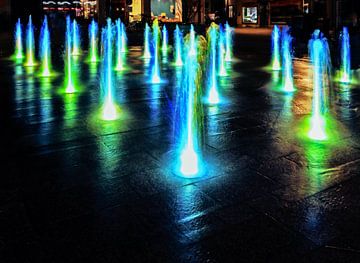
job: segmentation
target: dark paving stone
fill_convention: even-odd
[[[79,74],[80,92],[69,97],[58,91],[63,85],[63,75],[47,81],[33,76],[29,70],[2,57],[0,68],[1,95],[0,100],[0,164],[2,168],[0,179],[0,262],[97,262],[318,262],[359,262],[359,204],[360,197],[358,172],[360,163],[359,113],[360,93],[356,88],[348,90],[335,83],[329,100],[331,107],[330,113],[336,121],[338,136],[325,143],[310,143],[299,134],[300,124],[311,111],[312,90],[309,62],[306,58],[294,60],[294,81],[298,91],[289,97],[275,89],[280,79],[264,68],[270,63],[270,34],[237,34],[234,38],[236,58],[231,67],[229,76],[219,81],[219,90],[224,102],[216,106],[204,106],[203,140],[202,153],[205,174],[201,177],[191,179],[178,176],[174,167],[179,158],[173,129],[175,121],[175,100],[182,78],[172,66],[162,64],[161,75],[168,83],[156,87],[147,83],[151,69],[141,61],[141,48],[131,45],[127,61],[132,70],[114,76],[116,98],[122,113],[122,119],[111,123],[97,119],[101,95],[99,70],[79,61],[74,68]],[[54,67],[59,73],[63,73],[62,48],[58,47],[54,51]]]

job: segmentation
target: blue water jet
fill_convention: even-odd
[[[322,34],[319,30],[315,30],[309,43],[309,47],[310,57],[312,65],[313,77],[313,99],[312,106],[311,127],[308,136],[315,140],[324,140],[327,138],[326,131],[326,122],[325,115],[328,110],[327,100],[328,92],[327,88],[329,81],[331,66],[330,53],[328,43],[326,38]]]
[[[176,28],[174,32],[175,48],[175,65],[178,66],[182,66],[183,64],[182,55],[183,37],[182,33],[178,25],[176,25]]]
[[[282,84],[282,88],[284,92],[291,92],[295,91],[295,89],[293,81],[293,72],[292,51],[292,36],[291,36],[289,27],[284,27],[282,31],[282,39],[281,37],[282,43],[281,49],[282,51],[282,75],[283,73],[282,79],[283,83]]]
[[[273,29],[272,36],[272,70],[281,70],[280,59],[280,35],[281,33],[279,28],[276,24]]]
[[[50,76],[51,74],[51,50],[50,35],[47,16],[45,16],[44,19],[40,34],[40,48],[41,68],[41,76],[46,77]]]
[[[351,57],[350,42],[350,38],[349,34],[348,29],[347,27],[343,27],[343,29],[340,35],[341,47],[341,82],[344,83],[350,83],[351,81]]]

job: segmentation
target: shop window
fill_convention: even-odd
[[[258,8],[256,7],[244,7],[242,8],[243,14],[243,23],[248,24],[257,24],[258,22]]]

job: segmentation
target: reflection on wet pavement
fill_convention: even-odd
[[[259,35],[235,32],[234,57],[228,76],[220,79],[218,88],[224,102],[215,105],[205,105],[204,150],[206,173],[201,177],[193,179],[180,178],[172,169],[173,123],[175,92],[182,80],[180,72],[173,66],[161,64],[161,78],[167,80],[166,84],[154,85],[147,82],[151,66],[144,64],[141,58],[143,49],[139,47],[129,47],[127,70],[115,75],[116,87],[115,100],[120,106],[123,116],[114,123],[98,120],[100,88],[99,83],[99,64],[83,63],[80,59],[75,66],[81,89],[80,93],[64,94],[57,91],[63,87],[62,77],[47,79],[34,77],[32,70],[3,59],[0,69],[2,85],[1,106],[1,144],[3,172],[0,187],[0,258],[7,262],[251,262],[287,262],[291,260],[303,262],[329,262],[323,259],[332,257],[334,261],[355,262],[360,258],[359,202],[360,198],[358,171],[360,164],[360,143],[358,119],[359,90],[357,86],[334,83],[330,100],[330,120],[333,131],[328,141],[317,143],[304,136],[304,128],[311,111],[313,83],[308,59],[294,59],[294,94],[283,94],[277,89],[282,76],[265,69],[270,61],[270,34]],[[54,65],[54,71],[63,72],[62,65]]]

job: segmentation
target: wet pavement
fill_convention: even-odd
[[[140,58],[142,49],[136,46],[131,46],[128,59],[129,71],[117,76],[116,99],[124,116],[119,121],[105,122],[97,119],[100,89],[98,68],[89,66],[80,59],[76,66],[81,92],[67,96],[59,91],[64,84],[62,75],[48,81],[34,76],[28,69],[3,59],[0,68],[1,93],[0,100],[0,146],[2,171],[0,177],[0,262],[254,262],[360,262],[360,181],[358,170],[360,166],[359,105],[359,90],[356,86],[346,87],[333,83],[330,96],[331,114],[335,135],[322,144],[308,141],[301,128],[311,109],[312,88],[309,64],[306,59],[295,59],[295,84],[298,91],[290,97],[276,90],[278,76],[266,69],[270,59],[270,37],[268,32],[236,31],[234,52],[236,57],[229,77],[221,79],[220,92],[224,102],[217,106],[205,106],[204,145],[205,176],[194,179],[187,179],[176,176],[172,170],[173,134],[173,105],[176,87],[180,82],[175,68],[167,64],[162,64],[161,77],[169,82],[163,85],[152,85],[147,83],[149,69]],[[62,63],[55,63],[55,70],[62,72]]]

